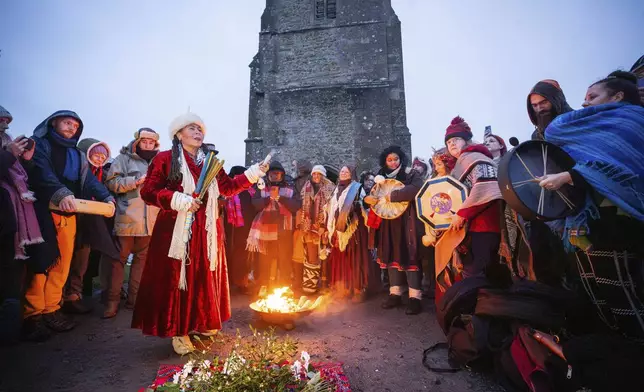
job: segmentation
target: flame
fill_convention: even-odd
[[[316,301],[312,301],[303,295],[298,302],[293,297],[293,293],[289,287],[281,287],[279,288],[275,288],[272,293],[263,298],[262,298],[251,304],[251,307],[262,312],[269,313],[293,313],[310,309],[317,307],[320,303],[322,297],[319,297]]]

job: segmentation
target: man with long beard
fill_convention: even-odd
[[[572,111],[558,82],[552,79],[546,79],[537,83],[530,92],[527,99],[527,106],[529,117],[536,128],[532,135],[532,140],[544,140],[545,128],[558,116],[567,112]]]
[[[520,219],[517,221],[523,225],[524,233],[529,250],[525,249],[521,254],[529,254],[530,261],[526,261],[525,265],[530,265],[533,273],[539,281],[554,283],[558,281],[561,268],[564,263],[565,256],[561,242],[545,223],[541,221],[524,221]],[[555,118],[564,113],[572,111],[558,82],[551,79],[546,79],[537,83],[532,89],[527,98],[527,108],[530,120],[536,127],[532,135],[532,140],[545,140],[545,130]]]

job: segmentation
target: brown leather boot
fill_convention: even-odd
[[[119,302],[111,301],[109,301],[106,306],[105,310],[102,317],[103,319],[107,319],[112,318],[116,316],[118,312],[118,308]]]

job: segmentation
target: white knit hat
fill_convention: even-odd
[[[311,174],[316,173],[316,172],[321,174],[326,177],[327,176],[327,172],[323,165],[315,165],[312,170],[311,173]]]
[[[205,137],[206,132],[206,128],[201,118],[197,114],[190,112],[188,112],[179,116],[172,121],[169,127],[169,134],[171,141],[176,134],[182,129],[187,126],[191,124],[196,124],[200,126]]]

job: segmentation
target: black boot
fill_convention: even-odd
[[[66,332],[71,330],[75,328],[77,324],[66,316],[59,310],[54,312],[50,313],[43,314],[42,317],[45,325],[52,330],[56,332]]]
[[[380,306],[384,309],[390,309],[395,308],[401,305],[402,303],[401,296],[397,295],[390,294],[386,300]]]
[[[405,313],[408,315],[416,315],[422,312],[421,300],[420,300],[416,298],[409,298],[409,300]]]
[[[51,331],[46,326],[41,315],[37,315],[35,316],[27,317],[23,322],[21,334],[22,334],[22,339],[26,341],[41,342],[48,340],[52,335]]]

